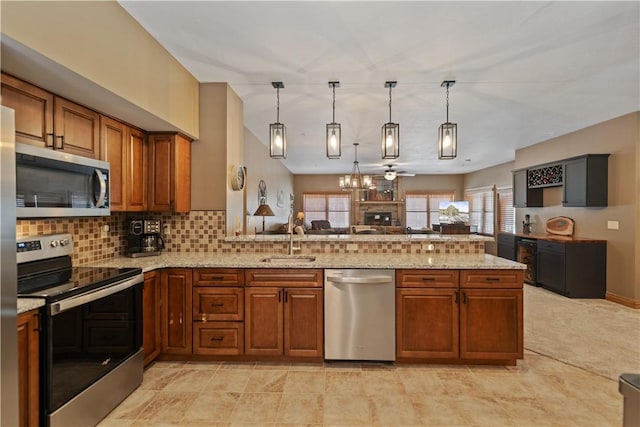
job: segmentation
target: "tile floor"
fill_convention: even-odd
[[[190,363],[156,362],[145,371],[143,384],[101,423],[99,427],[154,426],[378,426],[622,426],[622,398],[617,389],[617,374],[611,379],[617,365],[625,367],[632,356],[631,367],[640,367],[640,340],[628,345],[628,327],[640,325],[640,312],[601,300],[570,300],[534,287],[525,286],[525,322],[536,327],[525,327],[525,358],[513,367],[418,365],[390,365],[370,363],[280,364],[256,363]],[[596,348],[600,341],[590,348],[589,357],[564,350],[567,340],[555,341],[533,335],[538,334],[560,337],[566,313],[573,319],[578,316],[583,324],[611,320],[612,312],[618,313],[617,319],[624,327],[607,331],[606,348]],[[567,331],[565,327],[564,335],[577,342],[590,341],[588,327]],[[547,325],[540,325],[542,315],[554,321]],[[594,328],[594,333],[601,334],[600,328]]]

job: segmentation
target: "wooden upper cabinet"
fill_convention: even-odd
[[[127,134],[127,142],[126,147],[127,151],[126,184],[126,211],[143,211],[147,210],[148,180],[148,169],[147,165],[148,159],[148,146],[145,133],[136,129],[129,127]]]
[[[110,163],[110,188],[109,199],[111,211],[126,211],[126,202],[125,198],[126,184],[126,178],[124,173],[126,169],[126,141],[127,125],[107,117],[101,116],[101,159]]]
[[[145,211],[147,206],[147,151],[146,134],[123,123],[105,116],[101,116],[101,159],[110,162],[110,207],[112,211]]]
[[[3,105],[13,109],[15,114],[16,142],[24,143],[44,147],[52,147],[53,141],[53,127],[54,95],[42,89],[3,73],[1,73],[1,100]]]
[[[60,150],[68,153],[98,159],[100,155],[100,115],[96,112],[60,97],[55,97],[54,125],[55,133],[54,149]]]
[[[149,134],[149,202],[148,211],[169,211],[186,213],[191,210],[191,141],[183,135],[172,133]]]

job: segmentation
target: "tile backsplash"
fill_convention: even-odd
[[[17,221],[17,236],[22,236],[59,233],[71,233],[74,243],[73,265],[81,265],[124,255],[126,247],[127,221],[134,218],[151,219],[160,219],[163,225],[168,226],[163,236],[165,241],[165,251],[187,253],[228,253],[257,252],[286,253],[288,245],[286,242],[225,242],[225,211],[193,211],[187,214],[155,213],[134,214],[117,212],[108,217],[37,219],[23,219]],[[394,254],[399,253],[427,253],[423,249],[422,242],[381,242],[359,243],[358,253]],[[480,242],[435,242],[435,249],[429,253],[444,254],[473,254],[484,253],[484,243]],[[338,242],[304,242],[302,253],[349,253],[346,243]],[[107,225],[110,231],[103,231]]]

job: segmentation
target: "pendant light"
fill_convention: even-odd
[[[357,156],[357,150],[359,143],[355,142],[357,143],[353,143],[355,151],[355,158],[351,174],[339,178],[339,186],[343,191],[363,189],[367,189],[371,187],[372,183],[371,177],[367,175],[362,176],[360,172],[358,159]]]
[[[284,87],[283,82],[272,82],[272,86],[277,90],[277,118],[276,122],[269,125],[270,131],[270,157],[274,159],[286,159],[286,132],[285,125],[279,122],[279,90]]]
[[[387,81],[385,84],[385,88],[389,88],[389,122],[383,125],[382,130],[382,159],[395,159],[399,157],[399,124],[392,122],[391,117],[391,90],[397,85],[397,81]]]
[[[332,113],[332,123],[326,124],[326,156],[330,159],[339,159],[341,156],[341,125],[335,122],[335,88],[339,86],[339,81],[329,81],[329,86],[332,90],[333,94]]]
[[[446,87],[446,122],[439,126],[438,149],[438,159],[455,159],[457,155],[457,123],[449,123],[449,88],[455,84],[455,80],[446,80],[442,82],[441,87]]]

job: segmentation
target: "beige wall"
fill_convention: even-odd
[[[464,188],[466,189],[493,186],[494,184],[497,188],[506,187],[512,187],[512,172],[515,168],[515,162],[512,161],[474,172],[469,173],[464,175]]]
[[[243,103],[239,96],[231,89],[229,85],[225,84],[226,88],[227,111],[226,118],[226,191],[227,235],[232,235],[234,231],[241,233],[244,229],[244,218],[246,210],[245,201],[246,190],[240,191],[234,191],[231,186],[230,176],[231,178],[233,168],[242,166],[244,162],[244,142]],[[201,117],[202,120],[208,120],[205,118]],[[207,185],[211,185],[210,181]]]
[[[61,66],[56,72],[66,71],[65,77],[29,75],[31,70],[8,70],[40,86],[48,78],[61,77],[56,81],[63,82],[69,79],[86,79],[102,88],[104,97],[120,98],[124,104],[130,102],[190,136],[198,137],[198,81],[162,47],[115,1],[4,1],[0,3],[2,33],[42,56]],[[87,105],[112,115],[107,106]],[[77,94],[71,100],[83,103],[83,94]],[[118,117],[135,125],[142,125],[126,117]],[[114,107],[113,111],[122,111],[127,109]],[[145,130],[171,130],[157,128]],[[53,91],[57,88],[44,87]]]
[[[261,143],[253,133],[245,128],[244,133],[244,164],[247,168],[247,185],[246,190],[247,204],[247,233],[251,234],[262,230],[262,217],[254,217],[253,214],[258,206],[258,184],[260,180],[264,180],[267,187],[267,203],[276,215],[272,217],[265,217],[265,230],[273,230],[278,228],[283,224],[287,222],[290,209],[289,195],[294,193],[294,179],[292,174],[279,160],[271,159],[269,155],[268,147]]]
[[[578,208],[562,206],[562,187],[544,189],[544,208],[522,208],[516,210],[516,223],[520,223],[525,214],[530,214],[534,223],[534,231],[544,232],[544,224],[547,219],[556,216],[568,216],[576,221],[574,232],[576,236],[607,240],[607,291],[622,297],[640,300],[640,290],[638,254],[640,248],[638,207],[640,190],[638,164],[640,137],[639,126],[640,112],[636,112],[528,147],[516,151],[515,168],[523,168],[585,154],[610,153],[608,165],[609,172],[608,183],[609,200],[607,208]],[[619,221],[619,230],[607,229],[607,221]]]

